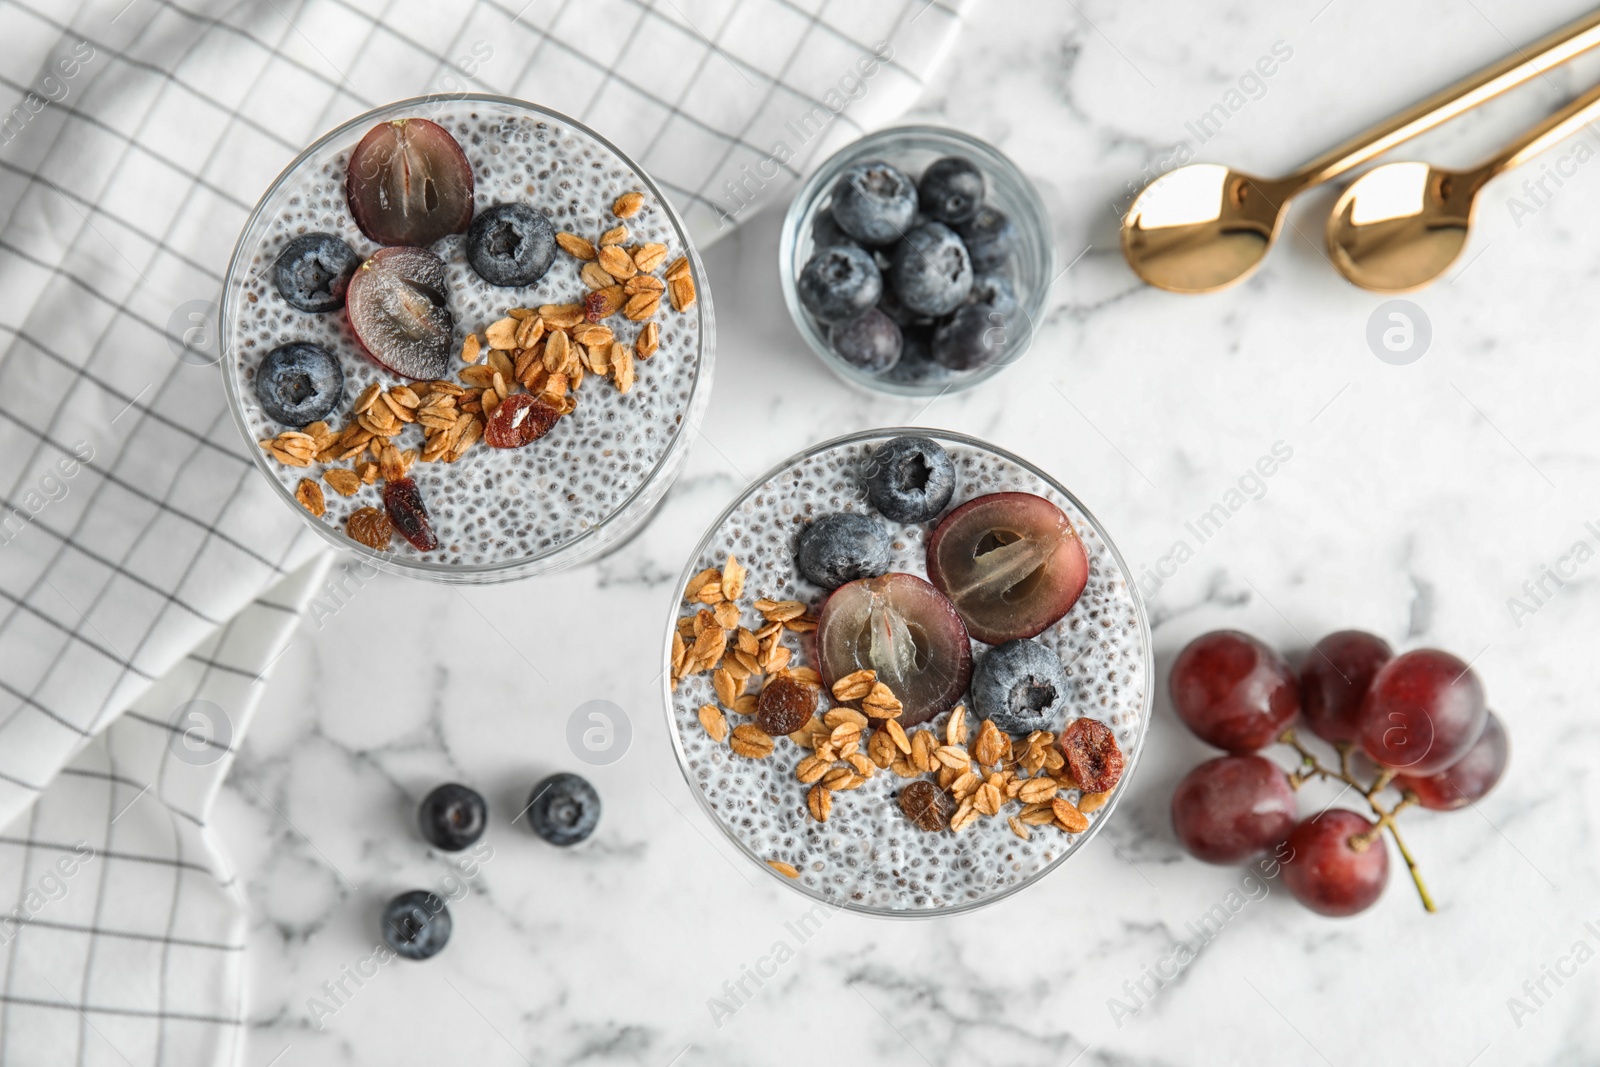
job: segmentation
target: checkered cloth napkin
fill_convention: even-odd
[[[244,907],[206,815],[265,682],[328,564],[322,543],[266,489],[227,411],[209,334],[230,248],[257,196],[301,148],[330,126],[390,100],[429,93],[497,92],[543,103],[602,130],[653,173],[704,245],[763,208],[784,203],[799,175],[833,148],[903,111],[952,40],[968,0],[168,0],[0,0],[0,99],[16,101],[0,118],[0,534],[0,908],[0,1056],[0,1065],[235,1063],[242,1042]]]

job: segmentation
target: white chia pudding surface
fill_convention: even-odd
[[[359,230],[345,201],[345,175],[350,153],[367,129],[389,119],[414,116],[433,120],[455,136],[473,169],[476,212],[501,202],[523,202],[546,214],[557,232],[573,232],[598,245],[601,233],[619,224],[628,227],[628,246],[654,242],[667,246],[667,263],[689,254],[701,300],[680,313],[665,298],[653,319],[660,327],[659,350],[636,364],[636,382],[626,395],[605,379],[589,375],[576,393],[577,405],[546,437],[518,449],[496,449],[479,440],[457,463],[416,461],[409,471],[426,505],[440,547],[422,553],[396,534],[387,553],[396,560],[465,567],[489,567],[553,556],[633,502],[629,517],[648,513],[638,497],[664,494],[686,439],[681,430],[705,395],[701,340],[706,288],[680,228],[644,176],[610,148],[586,132],[544,114],[500,101],[420,101],[414,111],[375,112],[344,140],[308,154],[262,205],[254,245],[243,250],[229,279],[232,329],[224,339],[225,372],[232,376],[248,433],[258,442],[288,429],[265,416],[256,400],[254,370],[268,351],[291,341],[313,341],[337,355],[345,375],[345,396],[325,420],[336,432],[350,422],[354,400],[373,381],[386,389],[411,382],[373,363],[360,349],[342,311],[307,313],[290,306],[277,291],[272,267],[286,243],[305,233],[326,232],[342,237],[363,259],[380,248]],[[588,290],[578,276],[583,263],[560,249],[549,271],[531,287],[495,287],[481,280],[466,260],[466,234],[454,234],[429,246],[446,264],[455,349],[515,307],[580,303]],[[354,460],[297,468],[268,458],[266,466],[291,494],[303,477],[320,482],[328,509],[320,521],[342,538],[346,517],[360,507],[383,507],[380,480],[346,499],[320,480],[327,468],[352,468]],[[611,214],[616,197],[633,190],[645,195],[642,208],[624,221]],[[628,321],[620,312],[603,320],[630,348],[644,324]],[[412,424],[392,440],[397,448],[422,450],[423,430]]]
[[[1105,806],[1089,815],[1090,830],[1072,836],[1051,825],[1032,827],[1029,841],[1016,837],[1005,818],[1020,811],[1014,800],[997,816],[981,817],[958,833],[922,831],[903,814],[896,798],[912,781],[880,768],[857,790],[833,793],[833,808],[826,824],[811,819],[795,768],[810,752],[785,737],[776,738],[773,754],[763,759],[742,758],[708,736],[697,716],[700,705],[718,703],[709,672],[685,677],[666,695],[674,737],[686,776],[713,818],[752,859],[791,864],[800,874],[793,883],[809,895],[862,911],[923,914],[984,903],[1019,888],[1062,861],[1091,836],[1114,808],[1138,757],[1150,712],[1150,644],[1143,614],[1123,565],[1092,519],[1071,497],[1015,460],[973,441],[936,431],[917,429],[857,436],[825,444],[745,492],[708,536],[684,575],[722,566],[731,553],[746,567],[742,624],[754,629],[763,621],[749,606],[758,598],[801,601],[816,615],[828,593],[801,577],[794,562],[797,534],[812,520],[837,511],[868,513],[883,522],[891,534],[891,569],[926,577],[925,544],[936,523],[902,524],[885,519],[870,506],[859,472],[874,448],[902,432],[931,437],[948,449],[958,481],[949,509],[981,495],[1015,490],[1044,496],[1063,510],[1083,542],[1090,566],[1086,588],[1070,612],[1036,638],[1059,655],[1072,689],[1066,713],[1050,728],[1056,733],[1080,715],[1098,719],[1111,728],[1126,759],[1125,774]],[[812,635],[788,634],[784,642],[796,650],[792,665],[819,668]],[[942,737],[948,712],[927,723]],[[730,726],[751,720],[725,709]],[[973,640],[974,660],[989,647]],[[977,721],[968,702],[968,725],[976,732]],[[679,602],[671,623],[690,609]]]

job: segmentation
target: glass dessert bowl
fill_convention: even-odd
[[[1152,649],[1144,610],[1123,561],[1097,521],[1063,486],[1026,461],[976,439],[945,431],[883,428],[834,439],[787,460],[751,485],[714,523],[688,562],[667,634],[663,688],[670,735],[691,793],[739,850],[803,894],[838,907],[881,916],[922,916],[964,911],[1004,898],[1060,865],[1097,832],[1114,810],[1139,757],[1152,706]]]
[[[598,557],[625,540],[647,520],[677,476],[710,393],[715,326],[702,266],[679,217],[647,174],[592,129],[536,105],[495,96],[453,96],[399,101],[344,123],[305,149],[264,194],[240,236],[225,282],[221,308],[222,366],[231,408],[259,466],[282,497],[334,546],[360,553],[389,571],[453,582],[489,582],[548,572]]]
[[[845,381],[868,390],[906,396],[932,396],[976,385],[1018,361],[1029,347],[1056,272],[1051,222],[1036,189],[1014,162],[987,143],[954,129],[907,125],[871,133],[830,157],[802,186],[786,214],[780,244],[778,273],[794,324],[821,360]]]

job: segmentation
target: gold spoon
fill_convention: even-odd
[[[1343,192],[1326,223],[1327,243],[1335,267],[1353,284],[1375,292],[1397,293],[1419,288],[1438,278],[1456,260],[1465,245],[1479,193],[1496,176],[1527,161],[1550,148],[1600,116],[1600,89],[1599,85],[1572,101],[1491,159],[1471,170],[1453,171],[1416,162],[1393,162],[1371,169]]]
[[[1599,44],[1600,12],[1596,11],[1411,107],[1370,130],[1338,146],[1283,179],[1261,179],[1218,164],[1188,164],[1156,179],[1141,192],[1122,221],[1121,240],[1124,254],[1133,270],[1150,285],[1174,292],[1197,293],[1217,290],[1242,280],[1258,266],[1281,227],[1288,202],[1299,193],[1334,178],[1356,166]]]

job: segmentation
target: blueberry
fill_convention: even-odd
[[[877,305],[890,319],[903,328],[918,325],[931,327],[934,318],[912,311],[903,304],[896,293],[893,285],[885,284]]]
[[[962,304],[971,289],[974,271],[966,249],[955,232],[942,223],[931,222],[910,231],[892,252],[891,279],[899,299],[911,311],[925,315],[936,316],[947,314]]]
[[[1004,362],[1006,346],[1005,317],[992,305],[980,303],[964,305],[935,329],[933,337],[933,359],[951,370],[967,370]]]
[[[1009,276],[999,270],[976,273],[967,301],[970,304],[990,304],[1008,323],[1020,309],[1014,286]]]
[[[847,323],[834,326],[831,332],[831,341],[834,351],[849,364],[869,373],[875,374],[888,372],[901,357],[902,341],[900,328],[879,308],[871,308],[863,315]]]
[[[331,412],[342,399],[344,391],[344,374],[338,360],[323,346],[307,342],[291,342],[269,352],[257,369],[255,383],[258,400],[266,415],[279,423],[298,428],[319,420]]]
[[[286,246],[274,264],[274,279],[279,292],[292,307],[308,312],[324,312],[338,309],[344,305],[346,288],[361,259],[345,241],[329,233],[310,233],[296,238]]]
[[[883,288],[881,274],[871,255],[857,245],[841,245],[822,249],[814,254],[801,271],[797,288],[802,303],[818,321],[828,324],[848,321],[862,315],[877,302]]]
[[[967,222],[976,214],[983,202],[985,194],[985,177],[972,161],[964,157],[951,156],[938,159],[927,167],[918,184],[919,201],[922,211],[932,219],[953,225]]]
[[[921,385],[945,381],[953,375],[951,371],[933,360],[931,351],[933,330],[929,325],[902,326],[902,357],[890,371],[883,376],[884,380],[904,384]]]
[[[830,207],[835,220],[844,232],[867,245],[887,245],[899,240],[911,226],[918,207],[916,187],[905,174],[882,160],[857,164],[844,172],[832,188]]]
[[[1069,689],[1065,673],[1056,654],[1039,642],[1028,639],[1014,639],[993,648],[979,660],[972,675],[971,694],[978,719],[989,719],[1001,730],[1014,735],[1024,735],[1036,730],[1050,729],[1061,721],[1068,702]]]
[[[868,516],[852,513],[834,513],[815,520],[801,532],[798,543],[797,564],[802,575],[815,584],[827,589],[833,589],[860,578],[878,577],[889,569],[890,547],[889,535],[882,523]]]
[[[594,831],[600,819],[602,807],[599,794],[587,780],[576,774],[562,772],[547,777],[534,788],[528,803],[528,817],[533,831],[547,842],[560,846],[569,846],[587,839]]]
[[[841,230],[830,209],[823,209],[816,214],[812,227],[813,250],[842,245],[855,245],[856,240]]]
[[[455,783],[448,783],[437,787],[424,798],[419,807],[419,824],[424,838],[437,848],[447,851],[459,851],[475,843],[484,833],[487,823],[487,808],[485,800],[480,794],[466,786]]]
[[[917,436],[901,436],[888,441],[874,451],[863,471],[869,502],[883,515],[893,521],[907,523],[927,522],[937,517],[951,501],[956,485],[954,465],[945,449],[931,438]]]
[[[1015,225],[1006,215],[992,207],[981,207],[971,220],[959,226],[958,231],[966,246],[975,270],[982,273],[1004,269],[1018,245],[1018,233]]]
[[[545,275],[554,260],[557,248],[553,227],[544,214],[524,204],[508,203],[493,206],[478,214],[468,230],[466,241],[467,259],[482,279],[494,286],[517,287],[532,285]]]
[[[406,959],[423,960],[435,955],[445,947],[451,935],[453,922],[445,901],[434,893],[422,890],[413,890],[395,897],[385,907],[382,921],[384,942],[398,955]]]

